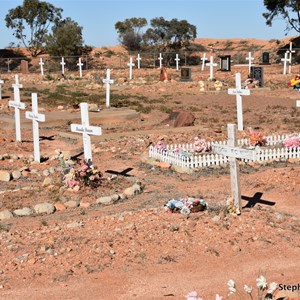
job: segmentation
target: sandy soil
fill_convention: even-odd
[[[15,142],[14,129],[2,120],[8,117],[13,118],[13,110],[7,107],[6,103],[9,98],[2,99],[0,138],[0,155],[10,154],[10,158],[0,159],[0,170],[17,170],[27,165],[29,170],[18,179],[0,183],[0,211],[7,209],[12,210],[26,206],[30,207],[45,201],[63,205],[70,200],[77,200],[80,206],[57,211],[53,214],[28,217],[16,217],[0,222],[0,299],[183,299],[186,294],[195,289],[205,299],[214,299],[216,294],[222,295],[224,299],[243,299],[236,295],[228,296],[227,280],[233,279],[242,293],[244,283],[255,288],[257,275],[264,274],[268,280],[287,285],[300,283],[299,262],[300,248],[300,161],[286,162],[274,162],[254,168],[241,167],[241,186],[244,208],[240,216],[226,214],[225,200],[230,194],[230,178],[228,169],[216,170],[204,170],[190,174],[175,172],[172,168],[144,163],[149,144],[154,143],[163,135],[165,143],[191,143],[196,135],[209,140],[226,140],[226,123],[236,123],[235,97],[227,94],[227,87],[234,87],[234,73],[239,70],[246,79],[247,67],[234,67],[231,72],[215,72],[216,79],[224,81],[223,91],[217,92],[212,88],[203,92],[199,91],[199,80],[207,81],[209,70],[202,72],[196,66],[192,71],[192,82],[179,82],[179,72],[168,70],[173,80],[166,82],[159,82],[160,69],[135,70],[133,81],[120,80],[128,77],[128,70],[116,70],[111,72],[115,83],[111,88],[113,93],[132,96],[144,96],[138,100],[143,107],[151,107],[150,113],[141,112],[136,119],[119,122],[115,120],[101,125],[103,130],[102,137],[92,137],[94,165],[98,166],[107,180],[111,175],[108,170],[121,172],[127,168],[132,168],[127,177],[119,175],[113,180],[96,189],[84,188],[77,192],[70,192],[63,188],[60,171],[49,176],[53,181],[51,185],[43,186],[45,169],[59,166],[58,161],[49,159],[39,164],[31,164],[28,160],[33,150],[31,128],[22,129],[22,142]],[[281,75],[282,66],[265,66],[265,88],[251,90],[251,95],[243,98],[244,121],[246,130],[239,133],[239,137],[247,136],[249,127],[267,135],[300,132],[300,112],[295,107],[295,102],[299,97],[299,92],[287,88],[286,83],[290,77]],[[79,155],[82,150],[82,140],[71,133],[67,120],[60,120],[59,124],[41,127],[41,156],[51,158],[57,149],[68,151],[74,156]],[[91,74],[86,74],[82,80],[44,81],[37,75],[20,75],[20,81],[24,86],[21,95],[28,106],[30,101],[28,94],[33,90],[53,89],[62,84],[69,90],[86,91],[90,94],[104,93],[105,87],[91,79]],[[188,196],[202,197],[209,205],[209,210],[184,216],[177,213],[167,213],[163,207],[170,199]],[[144,185],[144,192],[109,205],[96,205],[96,199],[104,195],[118,194],[138,180]],[[175,111],[183,110],[192,112],[196,117],[194,126],[174,128],[164,121],[168,118],[170,110]],[[47,115],[54,114],[58,107],[50,107],[44,102],[45,96],[41,93],[38,98],[41,111]],[[5,82],[3,96],[12,97],[13,75],[4,75]],[[62,109],[68,115],[79,116],[79,110],[66,103]],[[291,299],[300,299],[298,293],[280,292],[277,297],[287,296]],[[268,202],[259,201],[250,207],[246,205],[255,195]],[[105,97],[96,102],[105,114]],[[102,70],[100,76],[104,78],[105,74]]]

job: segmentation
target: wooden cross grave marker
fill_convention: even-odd
[[[92,164],[92,159],[91,140],[90,135],[101,135],[102,131],[101,127],[91,126],[89,125],[88,104],[89,103],[80,103],[81,115],[81,120],[82,124],[71,124],[71,130],[72,132],[81,133],[83,138],[84,156],[86,163],[91,164]]]
[[[43,67],[44,63],[42,58],[40,58],[40,62],[39,62],[41,74],[43,76],[44,75],[44,71]]]
[[[77,66],[79,66],[79,70],[80,78],[82,78],[82,68],[83,64],[81,60],[81,58],[79,58],[79,63],[78,61]]]
[[[38,162],[40,162],[40,156],[39,137],[39,126],[38,122],[45,122],[45,115],[43,114],[39,114],[38,112],[38,108],[37,93],[32,93],[32,111],[26,111],[25,114],[26,118],[32,120],[33,129],[33,133],[34,153],[34,160]]]
[[[205,66],[209,66],[210,68],[210,75],[209,79],[211,79],[212,81],[213,77],[213,67],[217,66],[217,64],[213,62],[213,56],[210,56],[210,62],[205,64],[207,65]]]
[[[176,62],[176,71],[180,70],[179,69],[179,65],[180,57],[179,59],[178,54],[176,54],[176,58],[174,59]]]
[[[212,148],[213,152],[220,155],[227,156],[229,160],[230,168],[231,186],[231,190],[232,196],[234,200],[234,206],[241,211],[242,208],[241,201],[240,180],[238,159],[256,160],[256,154],[255,150],[242,149],[237,147],[236,130],[236,124],[227,124],[228,137],[228,141],[227,145],[212,144]]]
[[[21,141],[21,136],[20,117],[20,109],[25,109],[25,105],[20,99],[20,88],[23,88],[23,85],[19,83],[18,75],[15,75],[15,82],[12,86],[14,91],[14,101],[9,101],[9,106],[15,108],[15,123],[16,137],[16,141]]]
[[[246,57],[246,61],[247,59],[249,62],[248,66],[249,64],[249,69],[248,74],[250,74],[251,70],[252,60],[254,60],[254,57],[251,56],[251,52],[248,53],[248,57]]]
[[[238,128],[238,130],[242,131],[243,129],[243,119],[242,100],[242,95],[250,95],[250,90],[248,89],[242,89],[241,86],[241,75],[240,73],[236,73],[236,88],[234,89],[228,89],[228,94],[235,95],[236,95],[237,116]]]
[[[0,101],[2,98],[2,84],[4,84],[4,80],[1,80],[0,78]]]
[[[131,81],[132,77],[132,67],[136,65],[132,62],[132,57],[130,57],[130,62],[128,63],[129,69],[129,78]]]
[[[67,64],[64,62],[64,57],[62,57],[62,59],[60,63],[62,67],[62,73],[63,75],[65,71],[65,67],[63,67]]]
[[[136,59],[137,61],[137,66],[139,70],[140,68],[140,64],[141,58],[139,52]]]
[[[113,84],[114,82],[114,80],[110,79],[110,69],[107,69],[106,72],[106,79],[102,79],[102,82],[106,84],[106,107],[109,108],[110,106],[110,84]]]
[[[205,70],[204,69],[205,63],[208,59],[206,57],[206,53],[204,53],[202,59],[201,57],[202,64],[201,71]]]
[[[160,67],[161,70],[162,66],[162,62],[163,58],[161,53],[159,53],[159,57],[158,58],[160,64],[159,68]]]
[[[280,60],[284,62],[283,75],[286,75],[286,72],[287,62],[291,63],[290,62],[290,61],[288,57],[286,56],[288,56],[288,52],[285,52],[285,55],[283,59]]]

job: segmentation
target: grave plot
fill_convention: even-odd
[[[165,145],[160,141],[155,145],[149,147],[149,157],[178,166],[191,169],[222,165],[227,164],[229,160],[224,152],[225,156],[219,154],[215,150],[227,145],[227,141],[221,141],[207,142],[204,140],[196,137],[194,143]],[[237,140],[237,145],[243,150],[255,150],[255,158],[249,159],[246,157],[240,157],[242,162],[250,162],[252,159],[254,162],[261,163],[267,161],[277,160],[300,159],[300,133],[296,133],[288,135],[281,135],[264,137],[259,133],[251,133],[249,138],[246,138]]]

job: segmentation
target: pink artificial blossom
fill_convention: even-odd
[[[203,298],[198,297],[198,295],[196,291],[193,291],[189,293],[184,297],[188,300],[203,300]]]
[[[300,147],[300,138],[298,136],[294,136],[284,141],[284,146],[287,148],[291,148],[289,149],[296,148]]]

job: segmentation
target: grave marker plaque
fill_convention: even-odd
[[[192,81],[191,78],[191,68],[181,68],[181,77],[180,81],[186,82],[188,81]]]
[[[223,71],[231,71],[231,57],[230,55],[226,55],[224,56],[220,56],[220,70]]]
[[[21,60],[21,73],[24,74],[28,74],[29,70],[28,72],[28,61],[24,60]]]
[[[259,85],[261,88],[264,84],[263,71],[263,67],[258,67],[252,66],[250,70],[250,77],[255,79],[259,81]]]
[[[262,55],[262,64],[268,65],[269,64],[270,64],[269,60],[270,60],[269,56],[269,52],[263,52]]]

